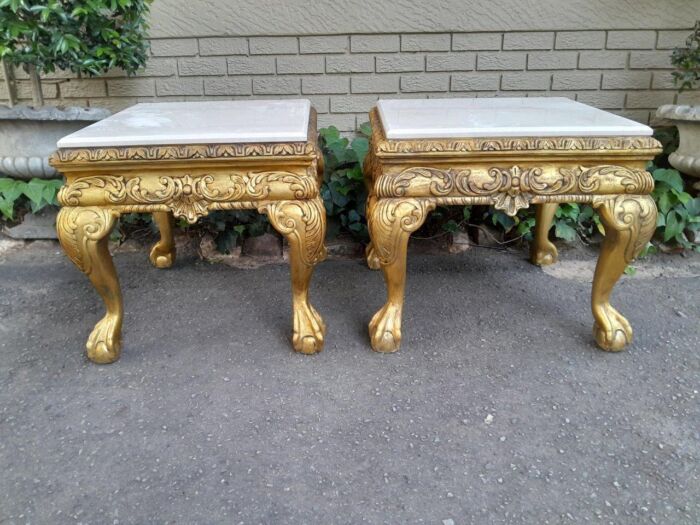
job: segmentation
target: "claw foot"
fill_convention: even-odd
[[[163,247],[161,242],[157,242],[153,247],[150,253],[149,258],[153,266],[161,269],[170,268],[175,260],[175,248],[169,249]]]
[[[399,349],[401,338],[401,307],[388,302],[385,306],[376,313],[370,322],[369,327],[369,331],[373,350],[386,353],[395,352]]]
[[[294,319],[293,346],[296,351],[305,354],[313,354],[322,351],[324,342],[324,338],[326,327],[321,317],[318,313],[310,304],[306,303],[294,307]]]
[[[115,315],[107,314],[104,318],[97,323],[89,337],[86,346],[88,359],[93,362],[99,364],[108,364],[114,362],[119,359],[121,347],[120,335],[121,323],[121,319]]]
[[[366,248],[365,252],[366,260],[368,267],[373,270],[380,270],[380,261],[377,255],[372,242]]]
[[[558,253],[556,247],[552,242],[547,240],[541,246],[533,247],[530,259],[532,264],[540,266],[545,266],[553,264],[558,261]]]
[[[627,344],[631,343],[633,334],[631,326],[625,318],[610,305],[603,306],[602,318],[604,320],[602,324],[598,321],[598,316],[596,316],[596,321],[593,328],[593,333],[599,347],[606,351],[615,352],[621,351]]]

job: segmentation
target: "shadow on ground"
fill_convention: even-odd
[[[146,252],[116,255],[126,306],[122,360],[107,367],[87,363],[82,348],[92,326],[102,314],[102,304],[86,280],[52,244],[2,254],[0,273],[0,523],[452,523],[699,523],[700,385],[700,258],[660,257],[640,265],[640,277],[622,279],[613,302],[631,320],[636,340],[628,351],[615,355],[596,350],[591,334],[590,285],[575,272],[550,275],[524,262],[524,254],[474,250],[459,256],[411,256],[402,348],[397,355],[380,355],[369,350],[366,323],[385,298],[381,274],[367,270],[358,260],[321,264],[312,283],[312,300],[329,327],[324,353],[308,357],[291,352],[288,267],[274,265],[246,271],[187,260],[164,272],[149,267]],[[680,261],[687,272],[674,272]]]

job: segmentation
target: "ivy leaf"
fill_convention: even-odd
[[[653,172],[653,176],[654,180],[658,182],[662,182],[667,184],[678,192],[683,192],[684,187],[682,178],[680,174],[677,170],[671,169],[658,169]]]
[[[367,138],[362,137],[358,137],[353,140],[351,144],[351,149],[355,152],[358,161],[361,167],[367,153],[369,149],[369,142]]]
[[[555,233],[556,237],[563,239],[570,242],[576,240],[576,230],[563,220],[557,220],[555,223]]]
[[[671,210],[666,217],[666,223],[663,237],[664,243],[674,238],[683,231],[684,226],[685,222],[679,215],[676,211]]]
[[[40,179],[34,179],[30,180],[25,186],[23,190],[23,194],[29,199],[34,206],[40,206],[42,202],[43,198],[44,190],[45,186]]]

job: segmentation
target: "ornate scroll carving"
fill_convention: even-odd
[[[609,351],[619,351],[632,340],[633,333],[629,322],[614,308],[610,305],[609,299],[614,286],[626,267],[641,251],[650,239],[656,227],[657,210],[652,197],[647,195],[621,195],[593,202],[598,211],[606,231],[594,277],[592,293],[592,310],[595,321],[593,332],[599,347]]]
[[[300,201],[278,201],[269,203],[258,208],[261,213],[266,213],[275,229],[285,236],[289,243],[292,287],[293,295],[293,321],[294,325],[292,342],[295,350],[307,354],[319,352],[323,347],[325,331],[325,324],[320,316],[310,303],[308,297],[308,289],[314,265],[325,258],[326,252],[324,244],[326,220],[324,207],[321,199],[317,197],[313,199]]]
[[[131,204],[148,205],[164,204],[175,216],[183,217],[191,223],[208,213],[212,203],[224,203],[243,199],[260,200],[276,197],[307,199],[315,197],[318,193],[315,176],[290,172],[264,171],[260,172],[249,171],[224,174],[216,174],[149,177],[137,177],[126,179],[122,176],[97,176],[82,178],[64,187],[59,194],[59,202],[68,206],[112,204],[117,205]]]
[[[288,239],[289,243],[300,246],[300,258],[302,263],[307,266],[312,266],[324,259],[326,255],[324,246],[325,230],[325,209],[320,198],[301,201],[274,201],[259,208],[260,213],[266,213],[274,228]]]
[[[578,182],[578,186],[581,193],[609,193],[648,194],[653,190],[654,184],[652,175],[644,170],[612,165],[601,165],[586,168],[582,166],[574,168],[560,168],[560,173],[565,177],[571,177]]]
[[[162,161],[233,158],[235,157],[290,156],[310,155],[316,152],[316,146],[310,142],[292,142],[291,143],[223,144],[148,146],[137,146],[102,148],[87,148],[61,149],[57,151],[51,159],[52,162],[69,163],[101,162],[146,161]]]
[[[409,236],[423,224],[428,213],[434,209],[436,205],[435,199],[424,199],[403,198],[399,199],[379,199],[371,203],[367,215],[368,225],[373,242],[374,251],[382,265],[388,265],[393,263],[399,254],[402,243],[406,243]]]
[[[107,247],[108,235],[114,226],[118,216],[117,212],[108,209],[92,207],[82,208],[61,208],[57,218],[57,231],[59,239],[64,250],[77,267],[85,273],[103,299],[107,310],[105,315],[95,326],[87,342],[87,354],[89,359],[97,363],[109,363],[118,359],[120,350],[120,336],[123,314],[121,295],[117,276]]]

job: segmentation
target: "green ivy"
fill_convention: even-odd
[[[348,231],[356,238],[363,241],[368,239],[365,212],[366,195],[362,166],[369,149],[368,138],[371,132],[368,123],[364,123],[358,131],[358,136],[351,141],[341,136],[337,128],[331,126],[320,130],[320,144],[323,152],[325,164],[321,193],[329,220],[329,229],[331,236],[341,231]]]
[[[148,26],[146,20],[151,0],[0,0],[0,57],[16,65],[33,65],[40,74],[62,69],[94,76],[114,68],[120,68],[129,73],[133,73],[146,63],[147,45],[144,34]]]
[[[679,246],[683,248],[700,252],[700,197],[693,197],[685,191],[683,179],[677,170],[672,169],[652,168],[652,172],[655,182],[655,188],[652,194],[657,204],[658,212],[657,228],[655,237],[665,244]]]
[[[693,32],[689,36],[686,41],[686,48],[674,48],[671,58],[671,64],[677,68],[672,74],[675,82],[681,92],[687,89],[692,89],[697,85],[700,80],[700,20],[695,23]]]
[[[47,180],[35,178],[28,181],[14,179],[7,177],[0,177],[0,212],[5,220],[14,220],[18,209],[29,207],[33,214],[50,205],[58,206],[58,203],[56,199],[57,193],[63,183],[61,179],[49,179]]]

